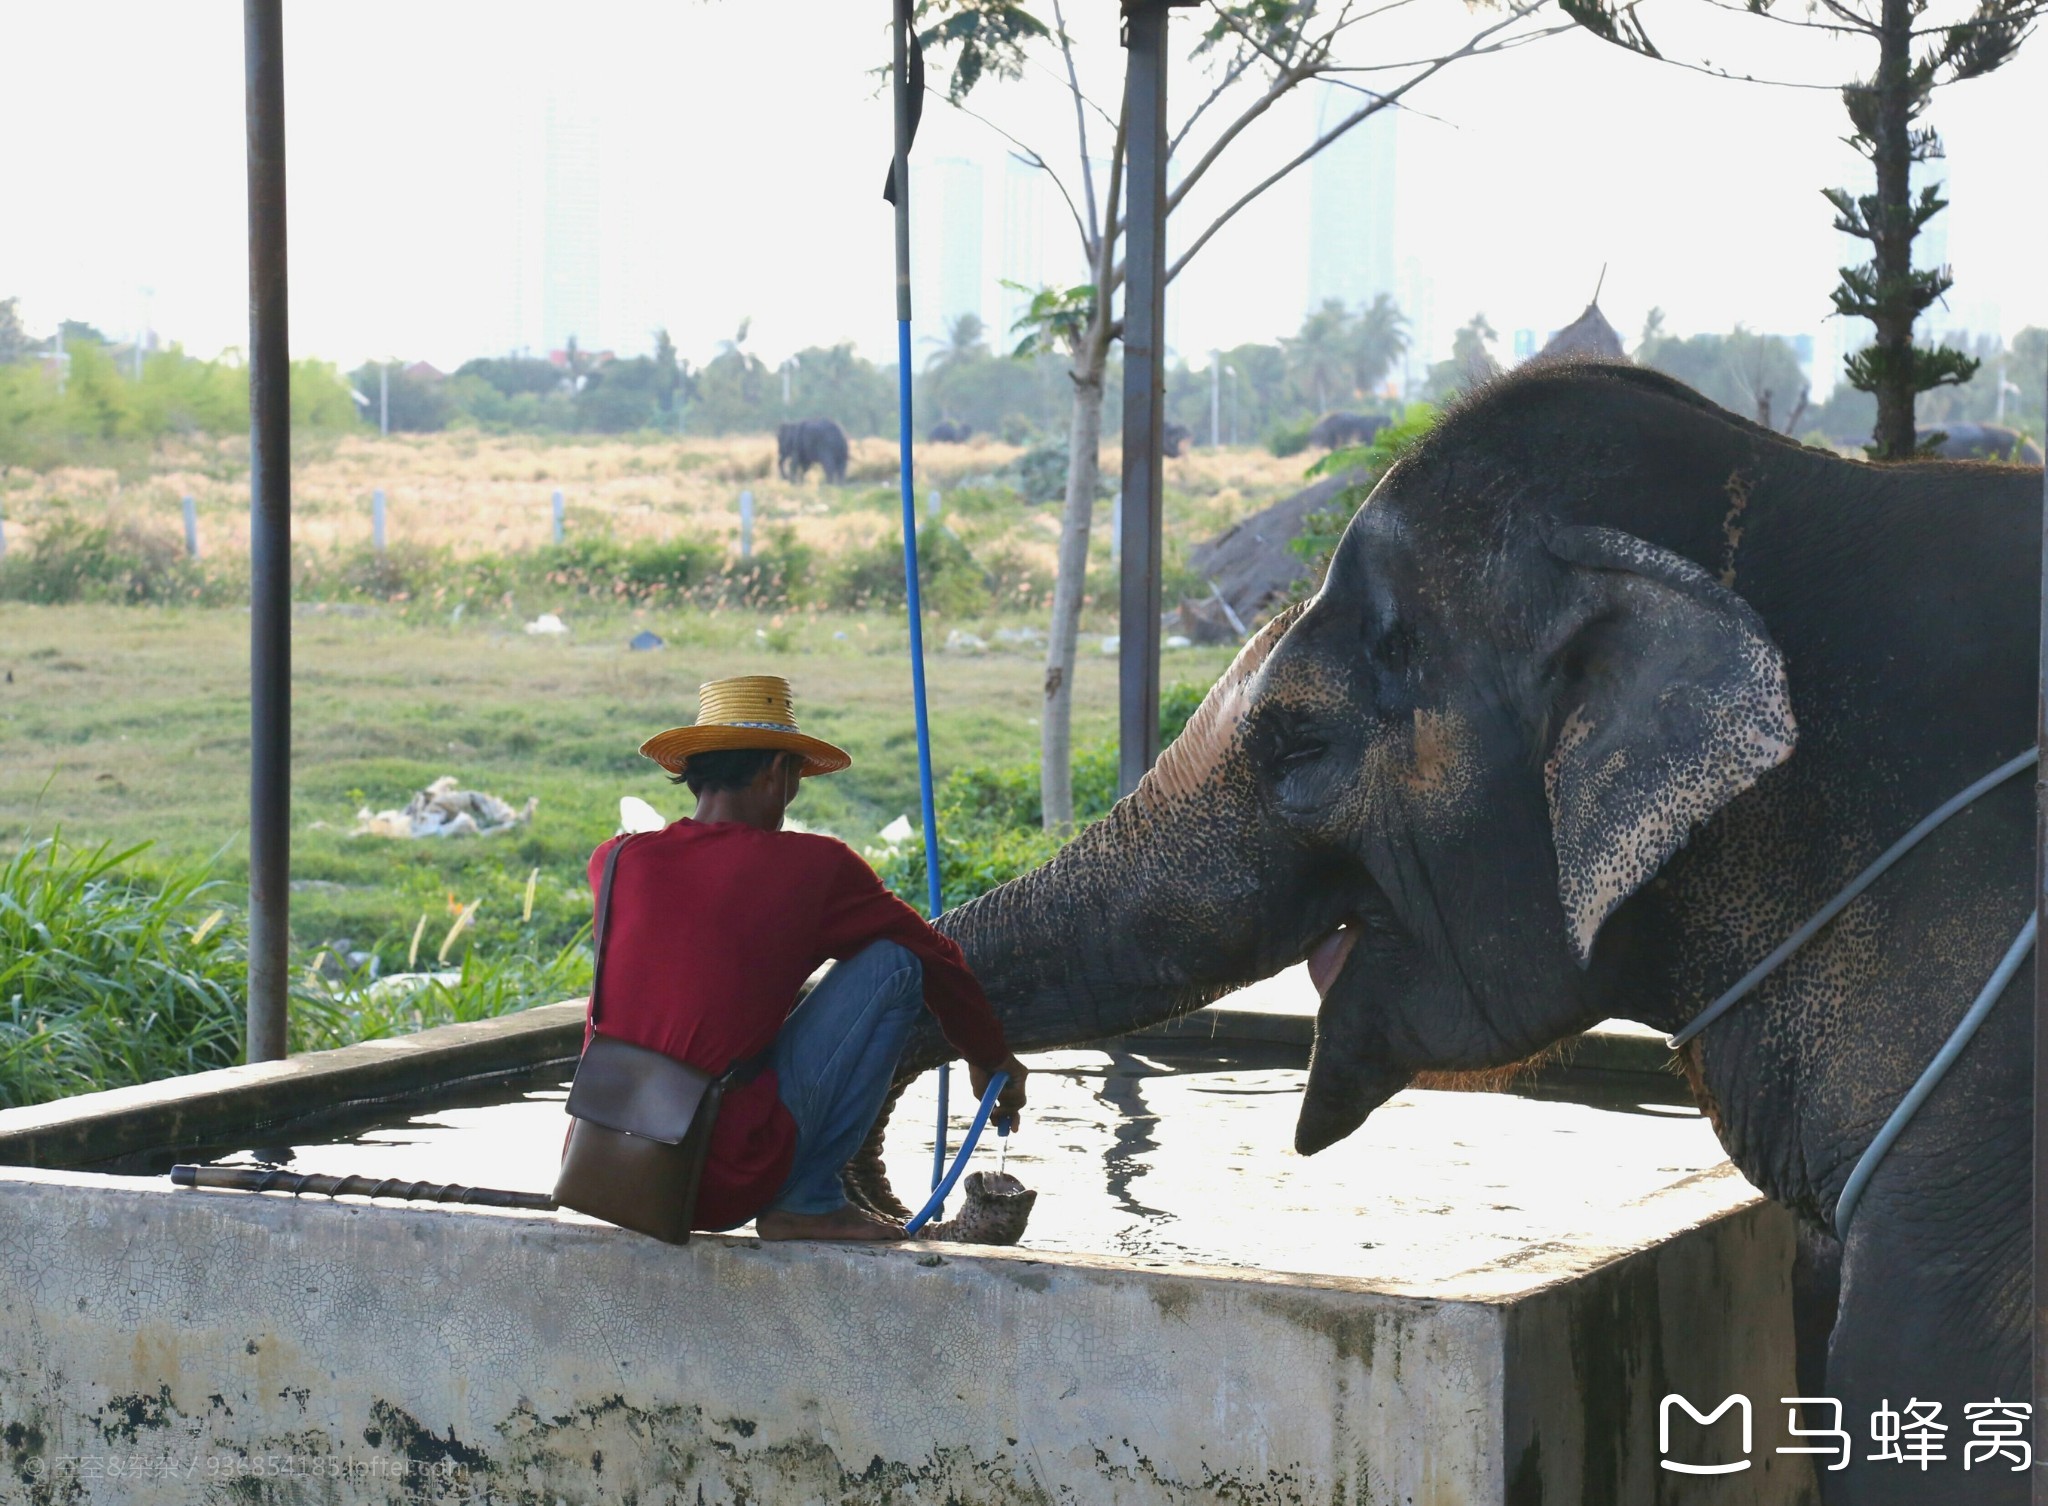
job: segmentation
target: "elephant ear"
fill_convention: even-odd
[[[1566,681],[1544,770],[1562,900],[1579,965],[1589,964],[1595,935],[1613,909],[1657,872],[1684,843],[1692,830],[1789,756],[1797,739],[1783,658],[1754,609],[1687,560],[1616,529],[1570,526],[1552,534],[1550,552],[1575,568],[1582,606],[1556,653]]]

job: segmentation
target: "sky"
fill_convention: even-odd
[[[349,366],[373,356],[458,362],[540,341],[548,246],[549,118],[580,126],[581,155],[551,165],[585,190],[602,300],[599,343],[631,354],[665,326],[690,360],[705,361],[748,320],[747,346],[772,362],[805,345],[851,340],[877,360],[892,355],[892,221],[879,194],[889,154],[888,104],[870,70],[885,59],[887,6],[876,0],[606,0],[573,8],[511,0],[293,0],[286,6],[292,349]],[[1434,345],[1471,313],[1543,334],[1576,316],[1605,270],[1602,308],[1631,342],[1653,305],[1676,332],[1751,329],[1841,338],[1826,297],[1850,245],[1832,229],[1821,186],[1863,183],[1835,92],[1761,87],[1685,73],[1574,33],[1456,65],[1419,87],[1400,121],[1399,245],[1426,277]],[[240,7],[221,0],[0,0],[0,140],[9,144],[0,205],[0,296],[17,295],[32,334],[74,317],[124,339],[144,325],[204,356],[247,342]],[[2048,41],[1997,75],[1943,92],[1932,119],[1947,143],[1952,208],[1939,218],[1957,283],[1938,326],[2010,332],[2048,319],[2042,264]],[[1169,290],[1169,334],[1183,356],[1291,332],[1305,310],[1310,176],[1298,172],[1224,228]],[[1642,12],[1661,44],[1749,71],[1831,82],[1867,68],[1865,54],[1744,16],[1702,23],[1700,0],[1647,0]],[[1054,74],[1042,68],[976,95],[976,108],[1064,168],[1076,159],[1072,105]],[[1307,144],[1312,103],[1289,99],[1244,135],[1171,233],[1185,246],[1197,218]],[[1455,0],[1418,0],[1352,33],[1347,61],[1382,63],[1475,28],[1488,14]],[[1010,146],[987,125],[932,102],[916,160],[981,163],[994,225]],[[1108,104],[1121,70],[1108,0],[1074,0],[1085,85]],[[1078,254],[1056,192],[1035,192],[1045,279],[1079,278]],[[1180,11],[1170,95],[1176,120],[1204,88]]]

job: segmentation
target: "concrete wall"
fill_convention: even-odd
[[[1791,1395],[1787,1266],[1787,1220],[1725,1177],[1624,1217],[1614,1250],[1580,1244],[1482,1276],[1458,1300],[1372,1291],[1347,1281],[942,1247],[771,1246],[711,1236],[680,1250],[574,1218],[184,1192],[128,1179],[25,1169],[0,1178],[0,1501],[345,1501],[997,1503],[1342,1502],[1349,1506],[1455,1506],[1459,1503],[1786,1503],[1807,1499],[1810,1477],[1782,1469],[1714,1480],[1659,1474],[1654,1467],[1656,1389]],[[1570,1401],[1588,1387],[1602,1399],[1590,1415]]]

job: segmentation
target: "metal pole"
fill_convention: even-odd
[[[373,491],[372,517],[373,549],[380,556],[386,552],[386,533],[387,511],[386,494],[381,488]]]
[[[552,492],[551,504],[552,524],[552,542],[556,545],[561,545],[564,541],[565,513],[564,493],[558,489]]]
[[[2031,1473],[2032,1506],[2048,1506],[2048,1468],[2044,1468],[2044,1448],[2048,1448],[2048,1428],[2043,1427],[2044,1409],[2048,1409],[2048,968],[2037,948],[2034,958],[2033,1133],[2031,1263],[2033,1469]],[[2041,686],[2037,714],[2037,744],[2048,756],[2048,488],[2044,490],[2042,578],[2042,619],[2037,670]],[[2038,920],[2048,920],[2048,772],[2037,767],[2037,877],[2036,912]]]
[[[1219,351],[1212,351],[1211,374],[1211,447],[1219,447],[1221,440],[1221,378],[1222,364]]]
[[[913,463],[913,438],[909,186],[909,159],[913,126],[910,37],[913,0],[894,0],[892,33],[894,104],[893,206],[894,210],[899,400],[899,465],[912,685],[930,916],[936,921],[942,910],[941,860],[934,797],[923,653]],[[945,1176],[950,1065],[940,1064],[937,1085],[938,1101],[932,1186],[936,1190]]]
[[[188,557],[195,560],[201,557],[201,549],[198,530],[198,522],[195,499],[188,495],[182,498],[182,507],[185,541]]]
[[[1124,366],[1119,648],[1119,791],[1128,795],[1157,756],[1161,593],[1161,523],[1165,245],[1166,89],[1165,60],[1168,0],[1125,0],[1128,233],[1123,338]]]
[[[285,123],[281,0],[244,0],[249,239],[251,456],[251,748],[247,1059],[253,1061],[280,1059],[286,1054],[289,928],[290,803],[290,432]]]

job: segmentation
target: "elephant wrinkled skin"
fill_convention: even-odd
[[[1920,817],[2033,741],[2042,508],[2040,471],[1946,461],[1876,467],[1796,445],[1647,370],[1587,363],[1545,366],[1492,382],[1463,403],[1383,478],[1342,539],[1320,593],[1258,634],[1138,790],[1044,867],[946,916],[1021,1051],[1109,1037],[1193,1008],[1307,957],[1323,993],[1296,1146],[1310,1154],[1344,1136],[1417,1074],[1510,1064],[1612,1014],[1674,1030],[1757,961]],[[1846,1242],[1835,1238],[1832,1213],[1849,1169],[1974,997],[2026,915],[2032,889],[2033,791],[2018,779],[1953,819],[1683,1055],[1694,1087],[1736,1165],[1803,1219],[1801,1333],[1828,1343],[1801,1356],[1860,1434],[1853,1467],[1820,1475],[1829,1502],[2023,1501],[2026,1475],[1959,1467],[1967,1403],[2027,1397],[2031,962],[1871,1182]],[[1927,1472],[1863,1460],[1866,1419],[1909,1398],[1942,1402],[1950,1462]],[[925,1021],[905,1070],[947,1054]],[[848,1177],[856,1194],[887,1201],[870,1162]]]

